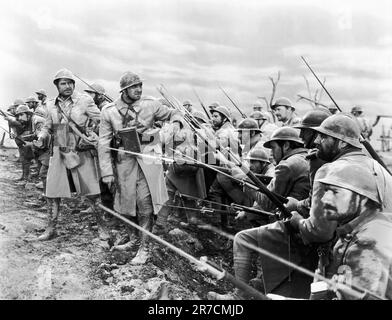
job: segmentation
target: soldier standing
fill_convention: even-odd
[[[295,115],[295,108],[294,106],[288,98],[282,97],[280,99],[279,97],[271,107],[274,113],[278,120],[282,122],[282,126],[293,126],[299,123],[300,123],[301,119]]]
[[[99,133],[99,160],[103,182],[110,186],[116,182],[117,191],[115,197],[114,207],[116,211],[137,223],[144,228],[151,231],[153,224],[153,215],[157,215],[168,198],[161,162],[145,158],[142,154],[158,156],[162,154],[161,145],[158,132],[152,129],[154,122],[171,120],[175,132],[179,132],[182,121],[182,115],[178,111],[168,108],[152,97],[142,97],[142,81],[139,76],[131,72],[125,72],[120,79],[120,97],[102,109]],[[109,148],[114,137],[119,136],[131,140],[134,146],[139,149],[141,156],[137,156],[118,151],[114,156]],[[147,245],[147,237],[143,232],[140,236],[141,243],[136,256],[132,260],[132,264],[142,264],[146,262],[149,256]],[[130,241],[122,246],[114,249],[133,249],[138,240],[136,229],[127,228]],[[131,151],[130,147],[122,138],[116,146]],[[140,144],[130,135],[135,134],[140,135]]]
[[[53,133],[53,146],[48,168],[46,195],[49,201],[48,216],[48,225],[44,233],[37,239],[42,240],[48,240],[55,236],[61,198],[70,198],[73,191],[82,196],[86,196],[94,210],[97,221],[100,240],[103,240],[102,245],[108,246],[105,242],[110,238],[102,223],[102,212],[97,206],[100,192],[98,170],[95,159],[97,152],[94,146],[97,142],[97,137],[85,127],[89,121],[99,122],[100,112],[89,95],[75,92],[75,82],[72,72],[66,69],[61,69],[56,73],[53,82],[58,91],[58,96],[47,101],[48,114],[45,125],[39,135],[38,144],[49,135]]]
[[[102,110],[104,106],[108,104],[109,102],[105,95],[105,88],[101,85],[97,83],[93,83],[90,87],[84,90],[85,92],[91,96],[94,101],[94,103],[98,106],[99,110]]]

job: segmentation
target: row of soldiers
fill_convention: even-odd
[[[186,212],[186,224],[200,226],[204,223],[196,212],[202,201],[221,214],[221,228],[231,229],[226,209],[232,202],[244,208],[236,213],[236,221],[247,220],[252,227],[241,231],[236,235],[233,246],[235,276],[245,282],[250,282],[252,271],[252,251],[243,243],[250,243],[268,250],[285,259],[314,271],[319,256],[323,263],[317,264],[325,275],[334,275],[343,263],[351,267],[358,285],[389,299],[389,279],[386,273],[390,266],[386,259],[390,257],[390,225],[382,208],[390,209],[391,201],[387,197],[392,186],[392,180],[388,172],[361,150],[359,124],[352,115],[339,113],[333,115],[324,108],[312,110],[300,118],[295,115],[295,107],[288,98],[275,99],[271,113],[258,109],[234,126],[230,109],[217,103],[203,113],[193,109],[189,100],[180,105],[166,95],[162,100],[142,95],[142,79],[132,72],[125,72],[120,79],[120,96],[115,100],[110,102],[103,87],[97,84],[90,85],[85,94],[75,92],[75,78],[68,69],[60,69],[52,80],[58,91],[57,97],[45,101],[45,118],[41,126],[34,127],[35,140],[27,141],[23,132],[18,134],[22,154],[27,147],[45,153],[48,159],[45,192],[48,202],[48,226],[38,240],[48,240],[55,236],[61,198],[69,198],[75,192],[89,201],[91,213],[96,217],[99,236],[103,243],[111,244],[111,234],[99,203],[121,214],[148,230],[162,236],[166,235],[171,206],[179,199]],[[259,272],[254,283],[261,279],[263,292],[302,297],[305,291],[298,290],[298,283],[310,285],[307,281],[290,281],[296,275],[284,265],[264,257],[258,262]],[[127,226],[128,242],[114,246],[112,250],[137,251],[131,263],[143,265],[151,254],[146,235]],[[34,116],[21,104],[16,111],[17,119],[7,118],[11,125],[24,124],[24,114],[30,124]],[[361,265],[369,259],[376,262],[379,278]],[[211,291],[210,298],[246,297],[246,293],[237,290],[233,295],[221,295]],[[319,253],[326,247],[335,249],[326,258]],[[362,234],[363,226],[384,231]],[[371,247],[358,245],[364,236]],[[338,259],[336,249],[345,246]],[[344,242],[342,236],[356,240]],[[281,220],[284,211],[291,213]],[[274,117],[280,122],[277,126]]]

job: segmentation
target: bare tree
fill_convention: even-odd
[[[267,111],[271,113],[272,116],[275,123],[276,123],[277,120],[273,112],[272,111],[272,107],[276,92],[277,86],[279,82],[280,78],[280,71],[278,71],[277,77],[275,80],[274,78],[270,76],[268,77],[272,84],[272,92],[269,100],[264,96],[257,98],[264,100],[265,104],[266,102]]]
[[[312,108],[314,109],[321,105],[322,106],[326,106],[320,102],[323,92],[323,90],[316,89],[314,95],[312,93],[310,87],[309,82],[305,76],[303,74],[303,77],[305,81],[309,97],[305,97],[299,94],[296,95],[299,97],[297,101],[304,100],[308,101]],[[324,85],[326,81],[326,79],[324,76],[323,85]]]

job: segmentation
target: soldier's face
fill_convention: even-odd
[[[222,126],[223,122],[223,117],[217,112],[213,112],[212,115],[212,122],[214,127],[218,127]]]
[[[332,161],[335,157],[340,151],[338,147],[338,141],[332,137],[319,133],[314,143],[318,149],[317,153],[317,157],[323,160],[328,162]]]
[[[291,115],[292,111],[288,108],[284,106],[279,106],[274,109],[274,113],[276,116],[278,120],[284,122],[288,120],[290,115]]]
[[[312,130],[307,128],[301,128],[300,133],[300,137],[304,142],[304,147],[307,148],[313,148],[314,146],[314,137],[316,133]]]
[[[323,207],[323,211],[326,219],[330,220],[334,220],[339,222],[343,221],[352,216],[355,216],[358,211],[360,204],[360,199],[359,195],[355,193],[350,190],[330,185],[325,185],[326,190],[324,195],[321,200]]]
[[[271,151],[273,158],[277,165],[280,162],[283,157],[284,156],[283,151],[281,147],[277,142],[273,141],[270,143],[271,147]]]
[[[126,89],[126,90],[128,97],[132,99],[133,100],[138,100],[141,98],[142,92],[142,83],[140,83],[132,86]]]
[[[22,114],[18,114],[16,117],[16,119],[20,122],[25,123],[23,122],[27,122],[28,118],[26,113],[20,113]]]
[[[260,174],[262,171],[265,165],[265,162],[260,161],[256,160],[250,160],[250,169],[253,173]]]
[[[42,101],[43,100],[45,96],[42,94],[37,94],[37,96],[38,100]]]
[[[60,96],[66,97],[71,96],[74,90],[75,86],[73,81],[69,79],[60,79],[57,83],[57,88]]]

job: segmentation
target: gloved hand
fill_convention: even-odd
[[[102,182],[108,185],[108,188],[111,189],[111,188],[114,183],[114,176],[110,175],[111,176],[106,176],[102,178]]]

